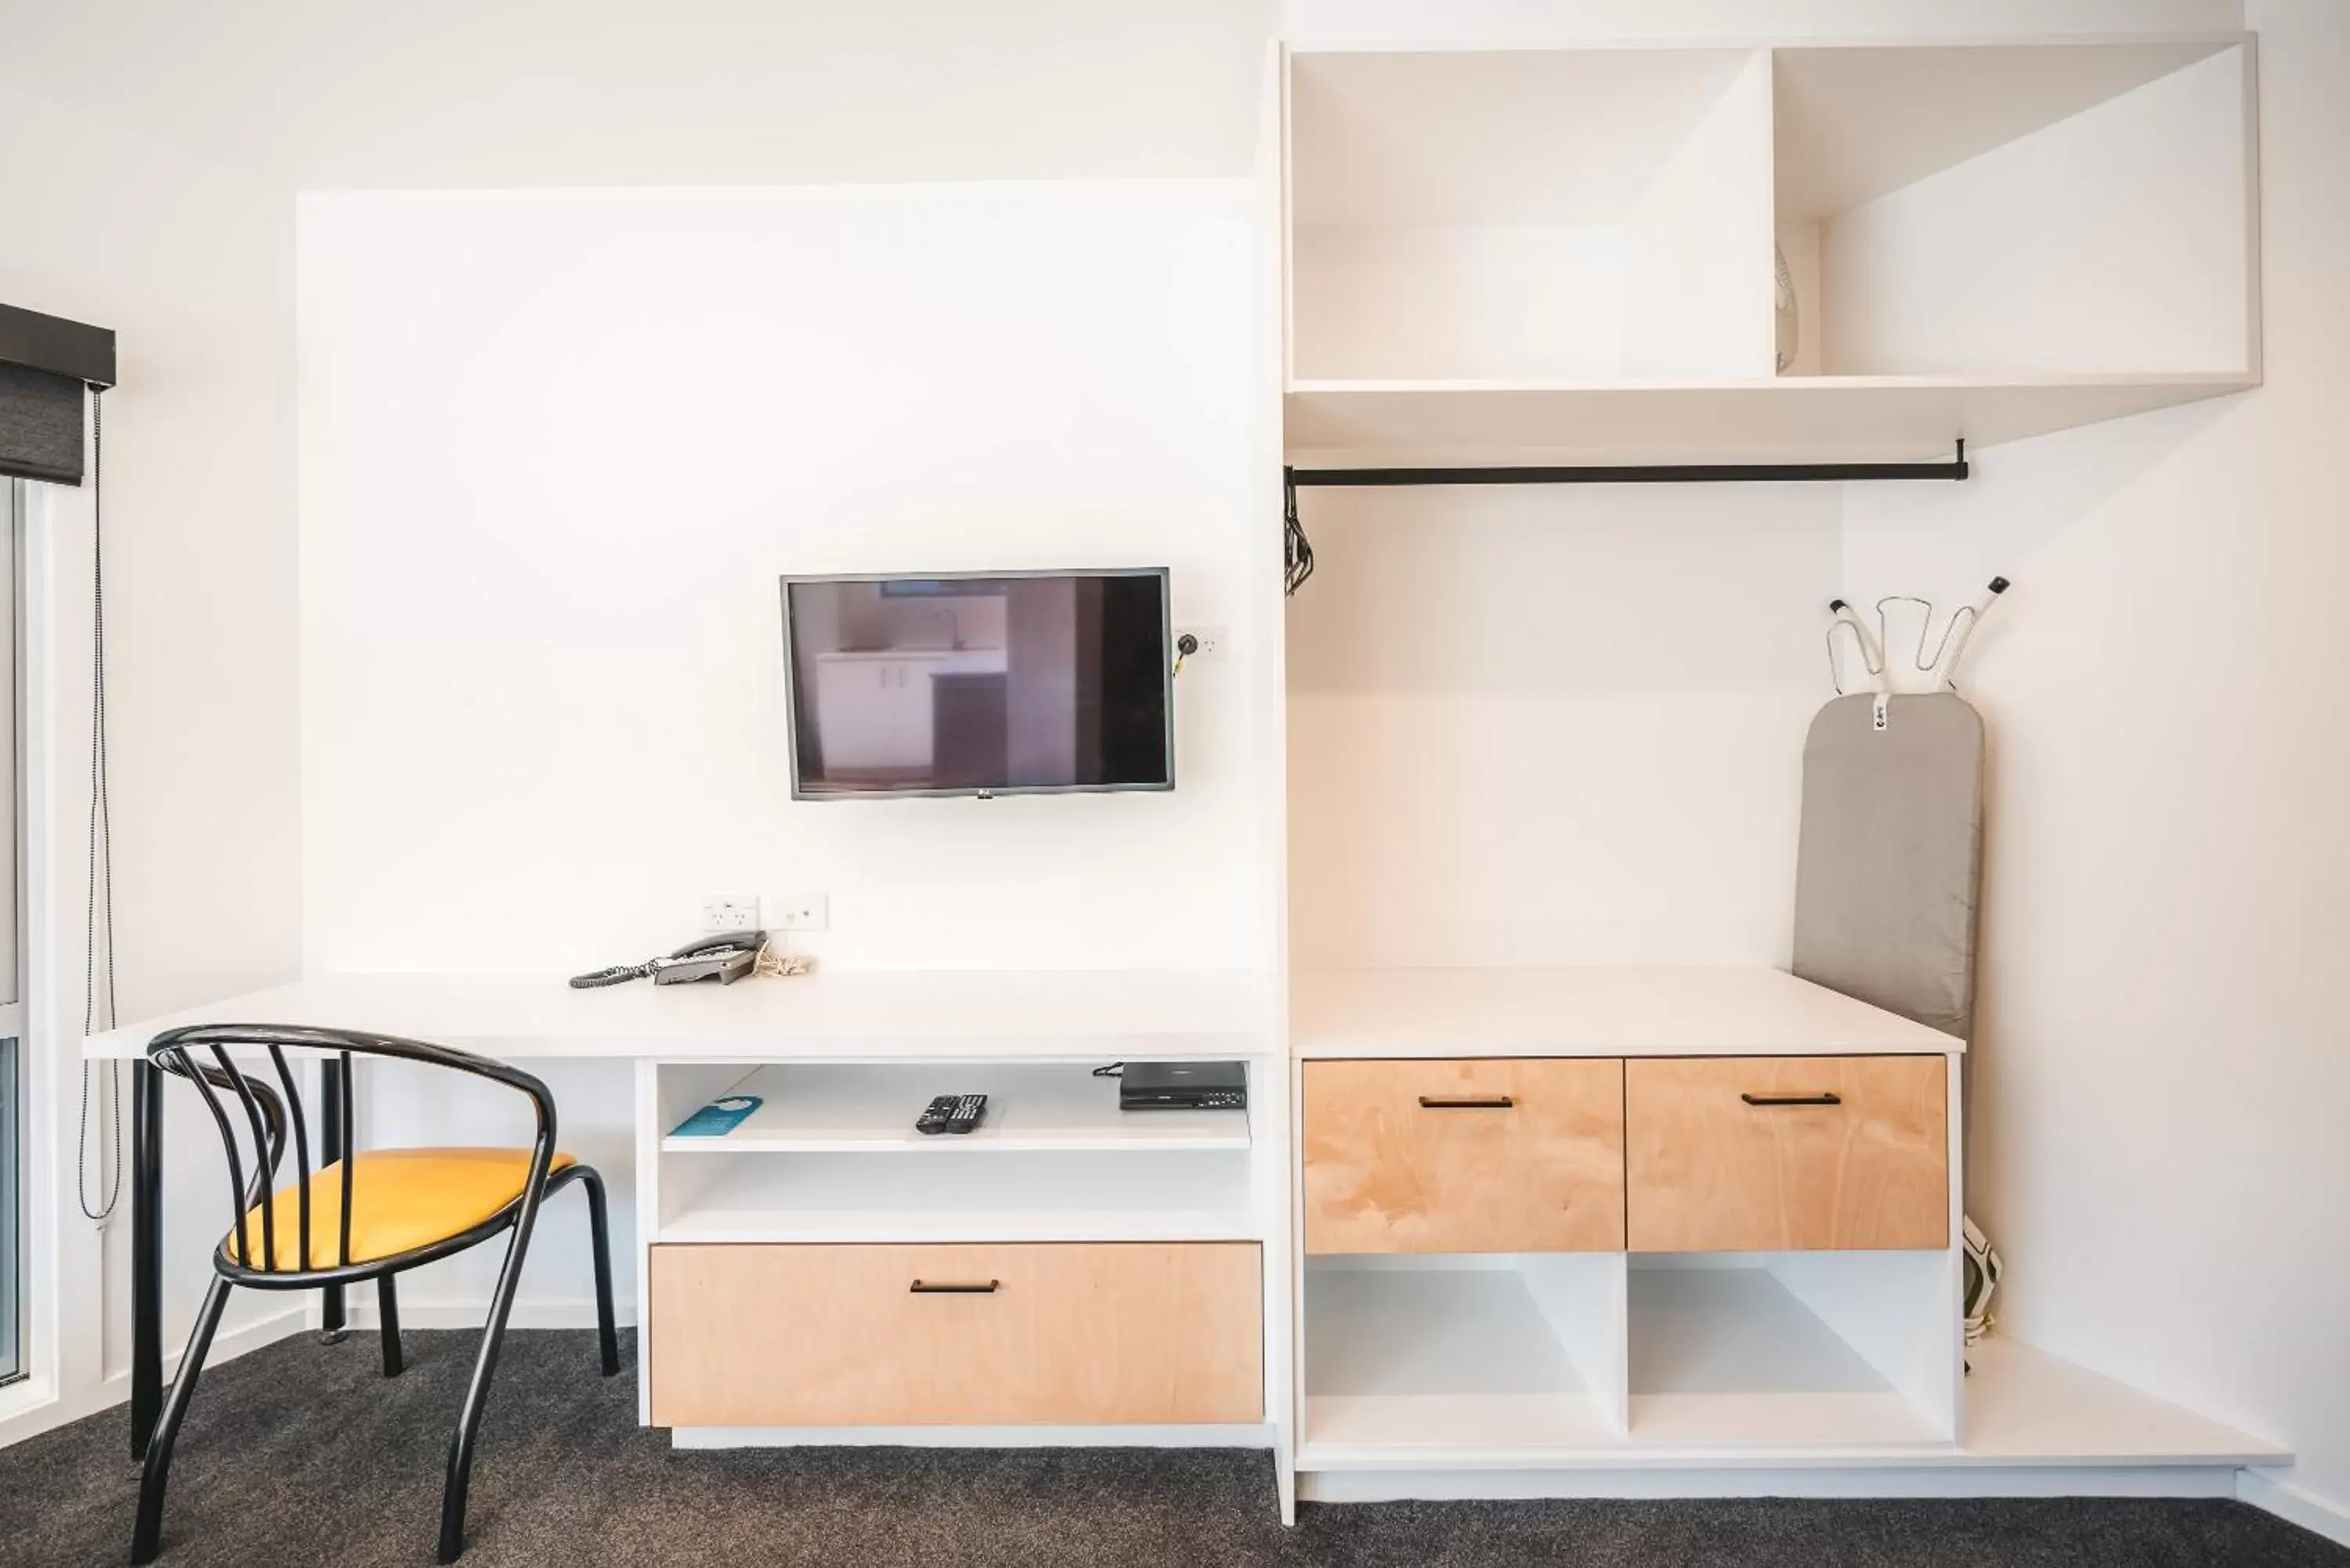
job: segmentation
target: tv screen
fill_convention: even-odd
[[[787,576],[782,579],[795,798],[1166,789],[1172,788],[1168,571],[1145,570],[879,576]]]

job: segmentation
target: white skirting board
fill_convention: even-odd
[[[489,1298],[452,1301],[411,1301],[403,1293],[398,1303],[402,1330],[480,1330],[487,1321]],[[509,1319],[509,1329],[591,1329],[598,1325],[593,1297],[517,1299]],[[372,1332],[379,1325],[374,1284],[365,1283],[346,1292],[346,1322],[351,1332]],[[636,1324],[634,1295],[615,1293],[616,1325],[624,1331]],[[311,1328],[320,1326],[320,1310],[314,1293],[307,1314]]]
[[[2127,1497],[2235,1497],[2237,1471],[2231,1467],[1997,1468],[1977,1466],[1786,1469],[1628,1469],[1300,1472],[1297,1495],[1303,1502],[1363,1502],[1410,1500],[1639,1499],[1757,1497],[1856,1498],[2121,1496]]]
[[[818,1446],[986,1449],[1092,1448],[1243,1449],[1271,1450],[1276,1443],[1271,1424],[1201,1424],[1194,1425],[957,1427],[921,1426],[827,1427],[823,1428],[686,1427],[671,1429],[671,1447],[683,1449]]]
[[[0,1449],[81,1418],[126,1403],[130,1395],[130,1374],[126,1367],[106,1376],[96,1390],[75,1399],[35,1396],[0,1420]],[[262,1320],[219,1331],[204,1361],[209,1369],[304,1330],[307,1314],[299,1304],[289,1304],[286,1309]],[[167,1383],[175,1376],[184,1350],[184,1341],[174,1341],[167,1345],[162,1371]],[[18,1394],[26,1386],[16,1385],[8,1392]]]
[[[300,1305],[291,1304],[266,1318],[217,1332],[204,1358],[203,1366],[211,1368],[302,1331],[307,1315]],[[175,1377],[185,1351],[184,1341],[167,1341],[162,1363],[166,1385]],[[109,1397],[116,1399],[128,1399],[130,1382],[128,1369],[111,1374],[104,1385]]]
[[[2350,1546],[2350,1505],[2323,1498],[2270,1470],[2247,1469],[2238,1471],[2236,1495],[2239,1500],[2263,1510],[2340,1544]]]

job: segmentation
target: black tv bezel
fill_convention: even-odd
[[[1162,566],[921,572],[913,571],[781,575],[778,579],[785,685],[785,732],[793,801],[821,802],[917,798],[992,798],[1028,795],[1170,793],[1176,785],[1173,692],[1173,634],[1171,613],[1171,568]],[[975,582],[1088,577],[1156,577],[1160,584],[1160,659],[1165,778],[1143,783],[941,787],[916,786],[845,790],[810,790],[803,778],[798,742],[799,676],[792,635],[790,594],[794,586],[851,583],[884,584],[901,581]]]

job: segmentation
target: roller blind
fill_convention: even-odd
[[[0,475],[73,485],[81,483],[84,473],[86,388],[79,379],[25,366],[0,362]]]
[[[78,485],[83,481],[86,389],[113,386],[116,379],[116,342],[110,330],[0,303],[0,476]]]

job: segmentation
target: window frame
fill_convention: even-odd
[[[26,482],[9,478],[0,516],[5,516],[6,583],[0,585],[0,615],[6,617],[0,654],[6,661],[4,696],[7,706],[7,805],[0,828],[6,836],[7,888],[0,889],[8,917],[0,977],[0,1388],[25,1379],[28,1375],[26,1277],[27,1177],[25,1161],[28,1083],[24,1039],[26,1028],[25,767],[24,639],[24,543],[29,499]]]

